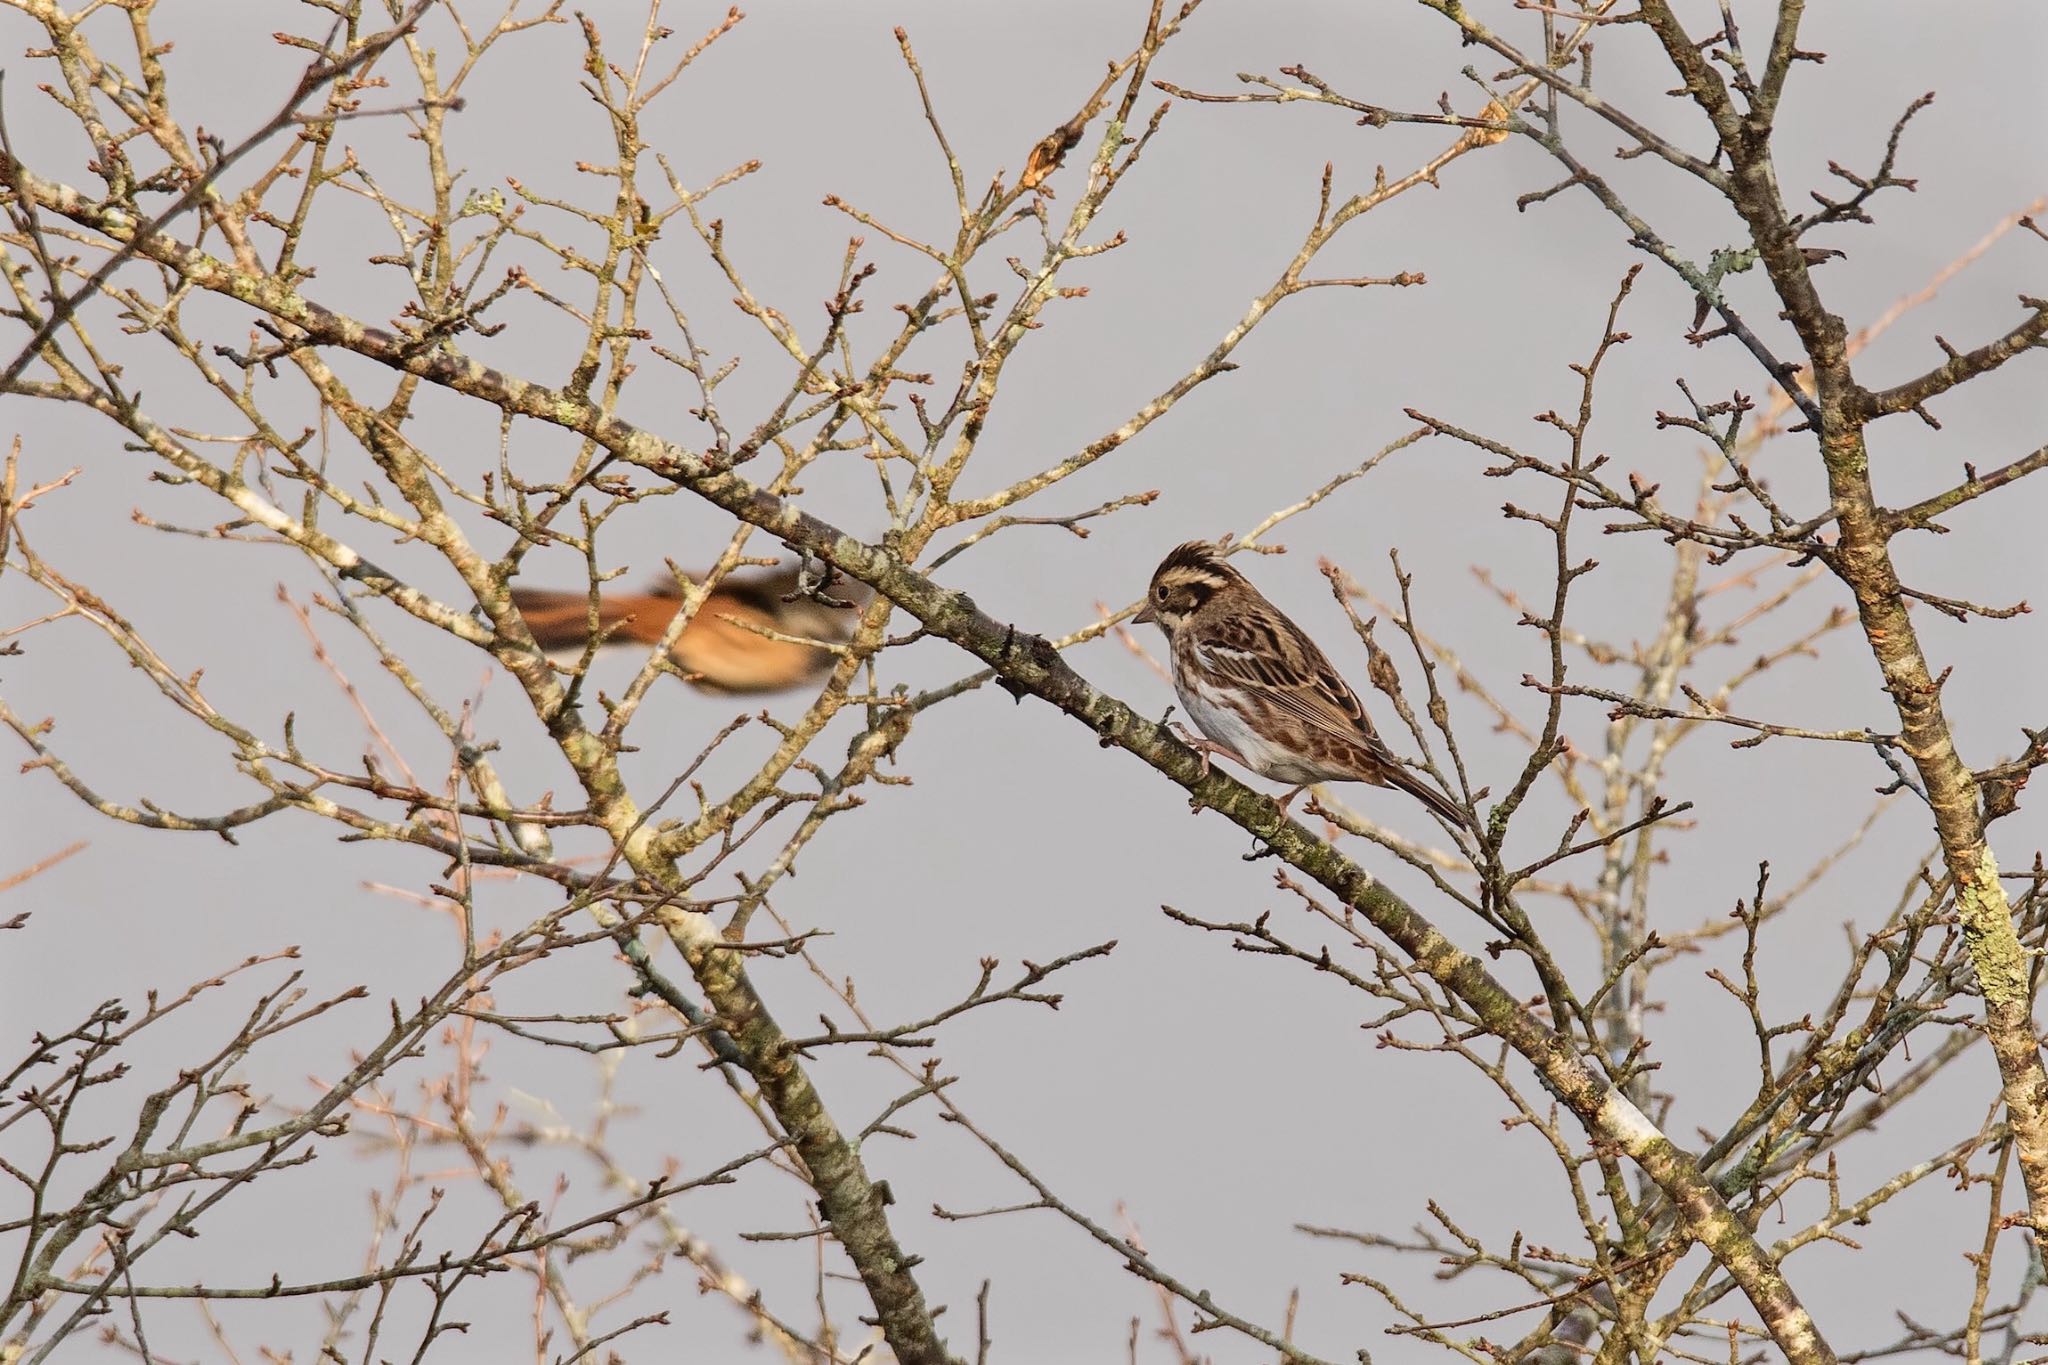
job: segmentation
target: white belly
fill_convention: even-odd
[[[1219,691],[1208,696],[1176,679],[1176,690],[1183,706],[1198,730],[1207,738],[1232,750],[1254,771],[1267,778],[1295,785],[1341,778],[1346,774],[1329,770],[1264,738],[1246,722],[1240,712],[1225,702],[1236,693]]]

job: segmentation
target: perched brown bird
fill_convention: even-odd
[[[795,596],[801,568],[794,564],[762,573],[727,575],[702,603],[673,646],[670,658],[694,686],[709,692],[735,694],[783,690],[818,680],[831,668],[835,655],[829,647],[850,638],[856,617],[853,607],[829,605],[813,596]],[[657,644],[681,605],[680,591],[671,579],[637,592],[600,593],[596,621],[603,644]],[[589,592],[513,587],[511,597],[538,645],[551,654],[581,652],[590,637]],[[827,595],[842,600],[865,601],[860,585],[834,585]],[[771,638],[748,627],[757,627],[814,644]]]
[[[1358,698],[1314,642],[1207,543],[1189,542],[1171,551],[1152,574],[1145,605],[1133,620],[1156,623],[1168,637],[1175,687],[1182,704],[1207,740],[1190,740],[1205,758],[1219,753],[1270,779],[1295,784],[1282,800],[1283,807],[1308,784],[1337,780],[1358,781],[1405,791],[1455,828],[1469,828],[1469,817],[1452,801],[1395,758],[1380,739]]]

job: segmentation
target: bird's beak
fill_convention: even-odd
[[[1157,619],[1153,612],[1152,605],[1149,601],[1138,611],[1132,619],[1132,624],[1155,623]]]

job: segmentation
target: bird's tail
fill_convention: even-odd
[[[509,593],[539,648],[548,653],[580,651],[590,637],[590,600],[587,591],[563,591],[516,587]],[[634,609],[608,596],[600,596],[596,624],[603,633],[635,622]],[[657,640],[666,619],[645,622]]]
[[[1454,828],[1472,831],[1472,817],[1460,806],[1433,786],[1430,782],[1407,767],[1397,762],[1389,765],[1387,773],[1388,785],[1415,797]]]

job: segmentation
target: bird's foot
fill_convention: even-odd
[[[1233,749],[1199,735],[1176,723],[1170,723],[1168,727],[1177,739],[1200,756],[1202,778],[1208,778],[1212,767],[1212,757],[1219,755],[1245,766],[1249,766]]]

